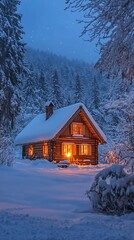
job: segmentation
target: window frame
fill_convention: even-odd
[[[92,154],[92,148],[91,144],[80,144],[79,147],[79,155],[86,156],[91,156]],[[86,151],[85,150],[84,148],[85,146],[88,147]],[[86,152],[87,150],[87,154]]]
[[[43,156],[48,156],[48,143],[44,143],[42,147],[42,150]]]
[[[33,145],[29,145],[28,148],[28,156],[33,156],[34,152],[34,148]],[[31,148],[31,149],[30,150],[30,148]]]
[[[71,130],[72,136],[83,136],[84,134],[84,124],[81,122],[72,122],[71,126]],[[76,128],[77,128],[79,127],[77,126],[81,126],[81,133],[79,133],[80,131],[77,129],[76,131],[74,134],[74,127],[76,124]]]

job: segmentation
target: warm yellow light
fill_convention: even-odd
[[[34,151],[34,149],[32,145],[31,144],[28,148],[28,155],[31,156],[33,155]]]
[[[68,157],[72,156],[71,155],[71,153],[69,152],[65,155]]]

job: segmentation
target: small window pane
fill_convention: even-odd
[[[31,156],[33,155],[34,151],[34,149],[32,145],[31,144],[28,148],[28,155]]]
[[[83,144],[81,145],[80,146],[80,154],[83,155],[91,155],[91,145],[87,144]]]
[[[48,144],[46,143],[44,143],[43,148],[43,156],[49,155],[48,154]]]
[[[72,131],[73,135],[83,135],[83,124],[79,124],[75,123],[77,124],[73,123],[72,127],[73,126],[72,130],[73,128],[73,133]]]

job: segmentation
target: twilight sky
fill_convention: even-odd
[[[82,29],[82,25],[78,24],[75,19],[81,19],[81,15],[78,13],[71,13],[70,9],[65,11],[65,0],[21,0],[21,5],[19,11],[23,14],[22,20],[22,24],[24,28],[25,34],[24,39],[27,44],[32,47],[38,49],[44,50],[48,50],[57,54],[65,56],[71,58],[80,59],[92,63],[96,62],[98,58],[98,51],[95,46],[95,43],[90,43],[85,41],[79,37]]]

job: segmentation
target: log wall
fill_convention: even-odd
[[[54,160],[58,162],[62,160],[68,159],[67,158],[66,156],[62,155],[62,143],[66,142],[67,144],[72,143],[76,144],[76,148],[75,155],[73,155],[73,158],[69,158],[68,160],[73,161],[75,161],[74,162],[79,160],[82,161],[87,159],[91,161],[91,164],[97,164],[98,162],[98,142],[94,139],[93,138],[86,140],[88,139],[82,139],[84,140],[78,139],[68,139],[64,138],[62,139],[60,138],[55,141],[52,141],[48,142],[48,154],[47,156],[43,156],[43,146],[44,142],[31,144],[28,145],[24,145],[22,150],[23,158],[28,158],[33,160],[38,158],[43,159],[47,159],[50,161]],[[91,146],[91,155],[79,155],[79,145],[81,144],[90,144]],[[28,147],[31,145],[32,145],[34,149],[34,151],[33,156],[28,156]]]
[[[91,164],[97,164],[98,162],[98,141],[97,143],[96,139],[82,139],[84,140],[78,139],[68,139],[68,141],[65,137],[65,139],[57,139],[57,140],[54,144],[54,160],[58,162],[61,160],[67,159],[73,161],[82,160],[86,160],[86,159],[90,160]],[[62,155],[62,143],[65,143],[63,142],[69,143],[67,144],[72,143],[76,144],[76,151],[75,155],[73,155],[72,159],[70,158],[65,157],[67,156]],[[91,155],[79,155],[79,149],[78,149],[80,144],[87,144],[91,145]]]
[[[43,154],[43,146],[44,142],[40,142],[38,143],[33,143],[25,145],[23,145],[23,149],[22,154],[23,154],[23,158],[29,158],[33,159],[32,158],[34,159],[39,158],[43,158],[49,159],[49,156],[45,156],[44,158]],[[28,156],[28,149],[30,145],[32,145],[34,149],[34,151],[33,156]],[[49,143],[48,145],[48,149],[50,149]]]

